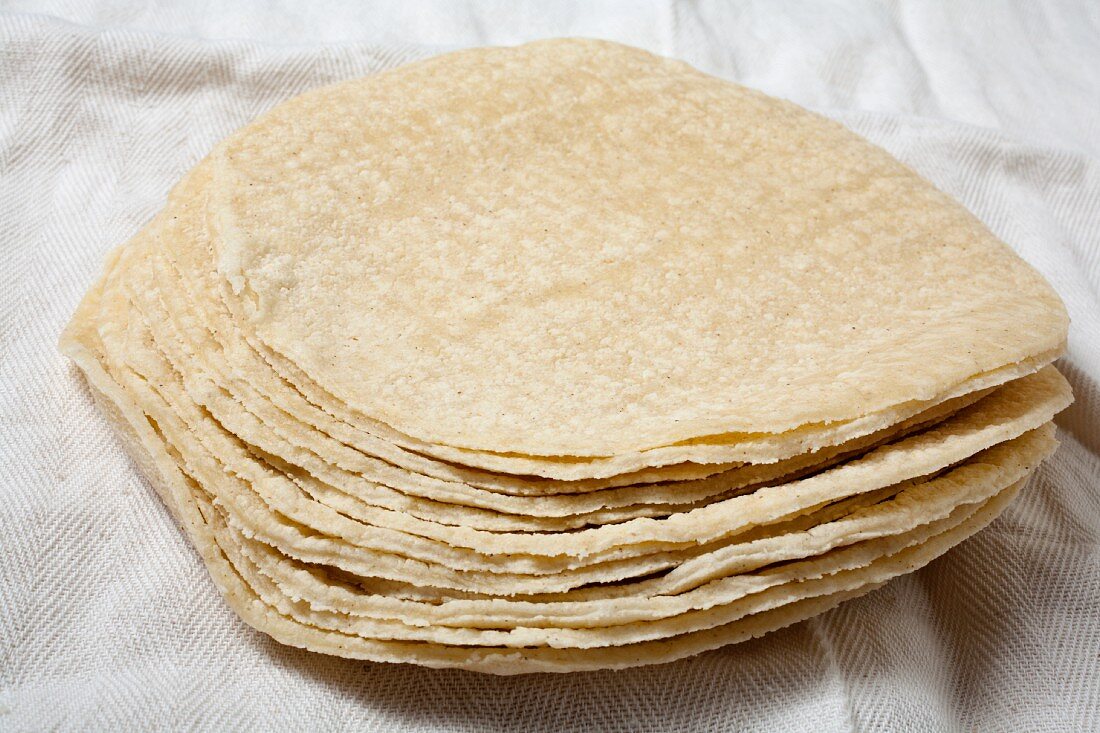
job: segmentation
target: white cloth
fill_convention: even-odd
[[[558,730],[1093,730],[1100,726],[1100,70],[1100,12],[1096,3],[866,2],[446,2],[177,3],[118,0],[99,2],[12,2],[0,19],[0,574],[0,730],[89,729]],[[707,70],[826,111],[895,153],[967,205],[1051,280],[1072,311],[1070,350],[1061,365],[1076,387],[1077,403],[1059,419],[1062,447],[1000,521],[929,567],[838,610],[759,640],[671,665],[614,673],[505,678],[338,660],[282,647],[236,620],[147,484],[136,474],[72,368],[54,347],[59,331],[98,272],[105,253],[138,229],[160,205],[170,185],[220,138],[280,99],[324,82],[370,72],[446,48],[556,35],[604,36],[682,58]]]

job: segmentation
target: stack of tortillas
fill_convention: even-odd
[[[993,520],[1055,446],[1052,418],[1072,399],[1066,382],[1050,364],[1064,349],[1068,316],[1050,286],[968,212],[891,156],[835,123],[788,104],[638,50],[601,42],[568,40],[456,53],[304,94],[277,107],[224,142],[174,189],[163,212],[113,256],[62,338],[139,463],[200,551],[217,586],[245,621],[282,642],[340,656],[505,673],[627,667],[681,658],[794,623],[921,567]]]

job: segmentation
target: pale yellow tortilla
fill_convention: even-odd
[[[245,327],[376,431],[379,424],[431,446],[468,449],[459,462],[478,466],[484,457],[546,457],[547,473],[587,457],[632,455],[645,466],[688,460],[744,459],[746,442],[844,425],[913,401],[931,400],[973,377],[1061,349],[1066,334],[1066,312],[1051,288],[968,212],[881,150],[835,124],[795,107],[636,50],[599,42],[565,41],[454,54],[302,95],[275,108],[216,150],[209,205],[220,271],[233,288],[232,308]],[[799,436],[801,449],[815,447],[812,435]]]
[[[350,657],[510,673],[623,667],[675,659],[778,628],[918,567],[992,520],[1055,444],[1050,418],[1071,400],[1066,381],[1048,364],[1064,347],[1065,310],[1046,284],[964,211],[881,151],[811,114],[632,49],[592,42],[563,42],[462,54],[302,95],[235,135],[173,190],[167,210],[111,259],[61,339],[135,458],[190,537],[218,586],[243,619],[285,643]],[[578,185],[564,185],[575,159],[598,171]],[[535,95],[534,73],[563,74],[562,84]],[[688,166],[688,152],[705,150],[722,166]],[[440,153],[431,177],[407,168]],[[575,154],[544,157],[571,135]],[[447,147],[475,127],[486,139]],[[576,96],[572,110],[555,103],[558,93]],[[587,96],[594,79],[615,91]],[[522,114],[499,114],[518,100]],[[637,82],[625,97],[618,82]]]

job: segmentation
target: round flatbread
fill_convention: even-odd
[[[332,397],[362,417],[426,443],[488,454],[585,458],[655,451],[663,464],[696,441],[720,445],[855,420],[915,400],[929,400],[972,377],[1060,348],[1066,334],[1066,311],[1050,287],[967,211],[886,153],[840,126],[804,110],[641,51],[597,41],[557,41],[449,55],[305,94],[281,105],[231,138],[215,154],[208,206],[218,262],[244,326]]]

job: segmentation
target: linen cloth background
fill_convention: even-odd
[[[1100,21],[1098,2],[921,2],[441,2],[181,3],[111,0],[104,2],[9,2],[0,23],[0,730],[72,729],[579,730],[1090,730],[1100,726]],[[623,672],[505,678],[340,660],[282,647],[236,620],[153,492],[129,463],[72,366],[55,349],[57,336],[111,248],[127,239],[159,208],[170,186],[219,139],[273,104],[301,90],[464,45],[510,43],[554,35],[600,36],[639,45],[825,112],[885,147],[959,199],[1051,280],[1073,315],[1069,354],[1060,364],[1075,386],[1077,404],[1058,419],[1062,447],[1003,518],[928,568],[826,615],[756,641],[669,665]]]

